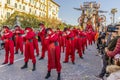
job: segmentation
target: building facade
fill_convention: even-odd
[[[12,14],[16,11],[23,13],[32,14],[38,17],[42,17],[51,18],[59,19],[58,15],[59,11],[59,7],[60,7],[57,3],[52,0],[0,0],[0,21],[3,21],[7,19]]]

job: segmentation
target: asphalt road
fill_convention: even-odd
[[[88,47],[85,52],[84,59],[80,59],[77,53],[76,54],[75,65],[74,65],[70,62],[66,64],[64,63],[62,63],[64,59],[64,53],[61,53],[62,57],[61,56],[62,69],[61,76],[61,80],[101,80],[95,77],[95,75],[96,75],[100,72],[102,64],[101,62],[101,58],[98,56],[96,56],[97,52],[96,47],[93,43],[93,45]],[[46,52],[46,56],[44,60],[38,61],[39,57],[36,57],[37,63],[37,67],[36,71],[32,71],[32,62],[30,59],[28,67],[30,68],[22,70],[20,68],[22,65],[23,67],[24,61],[23,55],[19,54],[15,54],[15,62],[14,64],[10,66],[6,65],[1,65],[3,63],[4,59],[4,52],[5,54],[4,50],[1,50],[0,52],[0,80],[45,80],[45,76],[47,72],[47,54]],[[47,80],[57,80],[57,74],[56,70],[52,70],[51,75],[51,77]],[[40,48],[41,50],[41,47]]]

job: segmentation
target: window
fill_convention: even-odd
[[[15,3],[15,8],[17,8],[17,3]]]
[[[19,9],[21,9],[21,5],[19,5]]]
[[[9,18],[10,17],[10,13],[8,11],[7,13],[7,18]]]
[[[42,18],[44,16],[43,12],[42,14]]]
[[[23,10],[25,10],[25,6],[23,6]]]
[[[45,6],[43,6],[43,10],[45,10]]]
[[[29,10],[30,14],[31,12],[31,7]]]
[[[10,4],[10,0],[7,0],[7,4]]]
[[[41,16],[41,12],[40,11],[39,16]]]

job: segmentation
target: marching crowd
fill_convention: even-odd
[[[30,27],[27,27],[24,29],[17,25],[13,28],[15,29],[9,29],[9,27],[7,26],[3,26],[1,31],[0,38],[0,39],[2,42],[1,46],[2,45],[5,51],[5,56],[4,61],[2,64],[2,65],[6,64],[10,65],[14,64],[14,55],[19,53],[19,49],[22,56],[23,54],[24,58],[24,65],[20,68],[23,69],[28,68],[28,62],[31,58],[33,64],[33,68],[32,71],[35,71],[36,69],[36,57],[39,57],[39,60],[43,60],[45,58],[45,54],[47,51],[48,59],[48,65],[47,63],[48,70],[47,68],[48,73],[46,74],[45,79],[48,79],[51,75],[51,70],[55,68],[58,73],[58,75],[57,80],[61,80],[61,78],[60,76],[62,67],[60,62],[61,60],[61,53],[65,53],[64,59],[63,63],[69,63],[69,57],[73,65],[75,64],[75,55],[77,55],[81,58],[79,59],[83,59],[83,54],[85,54],[85,49],[87,49],[88,45],[93,45],[91,44],[96,43],[98,51],[99,54],[96,55],[102,55],[103,65],[103,66],[99,75],[96,75],[96,77],[103,79],[104,79],[105,74],[108,77],[107,80],[116,80],[120,78],[119,75],[120,77],[120,29],[119,25],[109,31],[109,29],[105,30],[107,31],[98,32],[93,30],[92,25],[88,24],[87,23],[86,30],[82,30],[74,28],[64,28],[64,30],[63,31],[58,28],[56,30],[51,28],[46,28],[44,24],[42,23],[41,23],[37,26],[39,26],[39,30],[37,30],[37,31]],[[41,44],[38,44],[40,40]],[[42,46],[42,49],[40,49],[40,46]]]
[[[23,69],[28,68],[28,62],[31,58],[33,64],[33,68],[32,71],[35,71],[36,69],[36,56],[41,58],[39,58],[39,60],[43,60],[45,56],[45,52],[47,51],[48,59],[48,72],[46,76],[45,75],[45,79],[48,79],[51,75],[51,70],[55,68],[58,73],[58,75],[57,80],[61,80],[60,74],[61,72],[62,67],[60,62],[61,60],[61,54],[62,52],[65,53],[64,59],[63,63],[69,63],[69,57],[73,65],[75,64],[75,54],[79,56],[82,60],[83,58],[83,54],[85,54],[84,52],[88,45],[92,45],[92,43],[96,41],[98,37],[98,32],[97,32],[92,29],[92,25],[89,25],[88,23],[86,30],[84,31],[74,28],[65,28],[62,32],[58,27],[55,31],[51,28],[46,28],[44,24],[42,23],[41,23],[37,26],[39,26],[39,30],[37,31],[30,27],[27,27],[23,30],[20,26],[16,25],[14,29],[12,30],[7,26],[3,26],[2,31],[1,29],[1,34],[0,38],[3,42],[5,51],[5,58],[3,64],[3,65],[6,64],[10,65],[14,64],[14,55],[19,53],[19,48],[21,53],[24,57],[24,65],[20,68]],[[42,48],[40,52],[40,50],[38,42],[38,38],[40,38]],[[109,55],[112,56],[114,56],[110,54],[113,53],[109,51]],[[37,52],[35,53],[34,54],[34,49]],[[76,54],[77,53],[79,54]]]

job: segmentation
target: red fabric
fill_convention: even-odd
[[[87,34],[88,33],[84,32],[85,40],[85,47],[87,48],[88,45],[87,42],[88,41]]]
[[[42,45],[45,37],[45,28],[43,27],[38,34],[38,36],[39,36],[41,40],[41,43]]]
[[[48,36],[46,37],[45,38],[43,42],[42,48],[42,52],[41,57],[44,58],[45,57],[45,53],[48,49],[49,41],[49,37]]]
[[[58,36],[58,41],[60,46],[60,50],[61,50],[62,44],[62,31],[58,30],[57,33],[57,34],[59,37]]]
[[[23,51],[23,41],[22,34],[24,34],[24,31],[21,29],[17,29],[17,31],[16,29],[14,33],[15,37],[15,42],[16,48],[15,49],[17,53],[19,48],[22,53]]]
[[[61,46],[63,53],[65,51],[66,41],[66,33],[64,32],[62,33],[61,42]]]
[[[93,26],[91,24],[87,24],[86,29],[86,31],[93,31]]]
[[[71,61],[74,62],[75,58],[75,45],[74,41],[75,43],[74,38],[74,34],[71,30],[70,35],[69,33],[66,37],[66,49],[65,60],[63,61],[68,62],[69,58],[70,55],[71,57]]]
[[[79,57],[82,57],[82,38],[79,37],[77,43],[78,41],[78,49]]]
[[[113,57],[117,54],[120,54],[120,38],[119,38],[116,45],[115,49],[112,51],[108,51],[107,54],[109,57]]]
[[[51,35],[49,35],[49,40],[48,53],[48,71],[51,71],[51,69],[57,69],[58,73],[59,72],[61,71],[61,67],[60,58],[61,57],[60,52],[60,46],[59,45],[55,45],[55,42],[58,42],[58,35],[54,33]]]
[[[11,39],[13,35],[13,34],[9,29],[7,32],[6,31],[2,37],[2,39],[5,43],[5,58],[4,62],[7,63],[8,63],[9,59],[10,61],[10,63],[14,63],[14,43],[12,39]]]
[[[78,42],[78,37],[77,34],[74,38],[75,44],[75,49],[78,49],[78,45],[79,47]]]
[[[35,35],[34,32],[30,31],[32,32],[28,32],[24,38],[25,40],[25,47],[24,60],[26,62],[28,62],[29,59],[32,59],[32,62],[35,63],[36,63],[36,61],[35,57],[34,52],[33,39]],[[29,41],[30,40],[32,41]]]
[[[85,32],[84,31],[82,36],[83,38],[83,52],[85,50],[85,46],[87,49],[87,36]]]
[[[92,45],[92,37],[93,39],[92,34],[91,32],[87,32],[88,42],[89,45]]]
[[[35,51],[36,49],[36,54],[39,55],[39,51],[38,40],[36,37],[37,37],[37,36],[34,32],[35,36],[33,39],[33,44]]]

